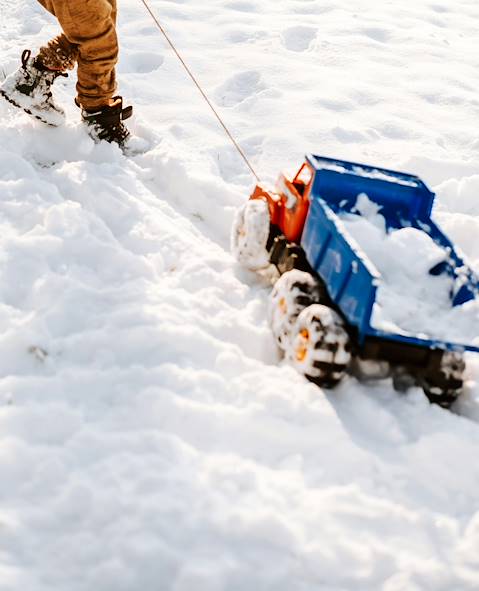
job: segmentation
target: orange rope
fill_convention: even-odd
[[[162,26],[155,15],[150,8],[146,0],[141,0],[141,1],[172,49],[182,64],[184,68],[210,108],[227,135],[257,181],[260,182],[259,177],[253,168],[245,154],[225,124],[199,83],[182,57],[177,50],[175,46]]]

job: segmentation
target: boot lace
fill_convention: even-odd
[[[66,72],[51,70],[43,66],[40,62],[35,61],[30,65],[31,49],[25,49],[22,53],[21,60],[23,69],[25,73],[25,82],[17,87],[18,91],[30,96],[37,91],[43,96],[45,104],[51,104],[52,95],[51,86],[58,76],[69,77]]]

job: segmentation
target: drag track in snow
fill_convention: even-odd
[[[0,589],[7,591],[124,591],[161,589],[179,591],[431,590],[478,589],[479,505],[476,498],[479,482],[479,364],[473,355],[468,360],[469,382],[453,413],[429,404],[418,388],[403,396],[394,391],[389,380],[363,385],[349,377],[335,391],[321,391],[281,362],[266,321],[269,280],[238,268],[228,251],[229,231],[235,208],[248,196],[252,181],[138,3],[129,0],[120,6],[120,90],[135,106],[135,145],[145,152],[126,159],[115,146],[93,144],[80,125],[73,104],[74,76],[60,82],[57,95],[70,116],[65,128],[45,129],[0,101]],[[151,3],[218,105],[261,174],[271,180],[281,168],[294,169],[308,150],[420,173],[438,193],[435,217],[479,270],[477,189],[479,174],[475,125],[479,110],[472,78],[477,69],[474,35],[479,19],[477,4],[464,0],[453,5],[417,1],[412,9],[371,1],[327,3],[312,1],[155,1]],[[14,5],[0,0],[0,48],[4,70],[14,70],[22,47],[36,48],[57,29],[38,4],[25,0]]]

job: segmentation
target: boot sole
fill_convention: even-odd
[[[33,113],[33,112],[26,108],[21,106],[8,96],[4,91],[0,89],[0,95],[11,104],[17,108],[23,111],[32,117],[36,119],[46,125],[50,127],[60,127],[48,121],[47,121],[38,115]]]

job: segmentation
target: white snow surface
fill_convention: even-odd
[[[114,146],[92,143],[82,127],[73,101],[75,76],[57,82],[57,98],[66,108],[69,122],[60,129],[48,129],[0,101],[0,590],[5,591],[359,591],[477,590],[479,586],[479,389],[477,356],[469,355],[467,391],[451,412],[429,404],[418,388],[400,396],[388,380],[362,385],[350,377],[335,391],[321,391],[281,362],[266,321],[269,282],[237,266],[227,248],[234,211],[247,198],[254,182],[138,0],[119,2],[120,92],[135,108],[135,147],[144,153],[127,158]],[[476,0],[395,2],[372,0],[149,0],[153,8],[263,178],[272,181],[282,168],[293,173],[308,152],[417,173],[438,193],[434,217],[475,267],[479,269],[478,56],[479,5]],[[58,30],[55,20],[32,0],[0,1],[0,48],[5,75],[17,68],[22,48],[36,49]]]

